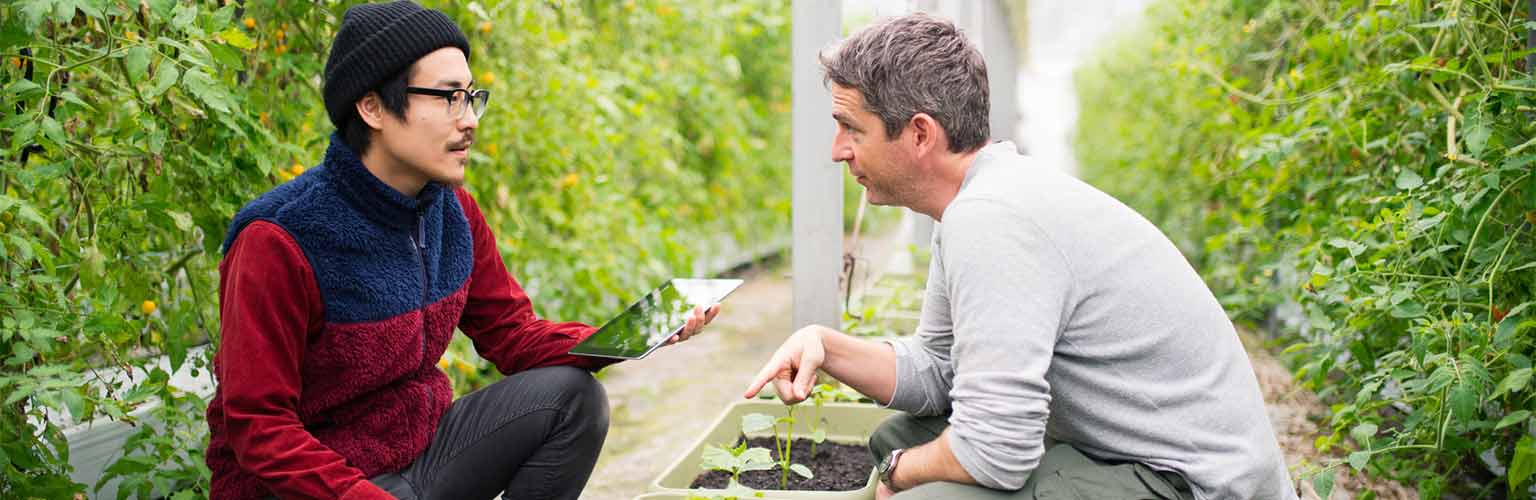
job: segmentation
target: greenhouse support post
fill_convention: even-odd
[[[792,6],[792,148],[793,170],[792,193],[792,251],[793,329],[813,324],[839,328],[841,320],[839,285],[842,249],[842,208],[843,172],[841,166],[831,160],[834,121],[831,117],[831,95],[823,81],[816,54],[838,39],[841,31],[841,1],[795,0]]]

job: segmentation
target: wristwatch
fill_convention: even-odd
[[[894,483],[894,473],[897,467],[899,459],[906,449],[894,449],[879,465],[879,478],[893,493],[901,491]]]

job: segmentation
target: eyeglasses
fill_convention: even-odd
[[[465,117],[466,110],[472,110],[476,119],[480,118],[486,110],[489,96],[489,91],[485,89],[472,90],[462,89],[439,89],[409,86],[404,90],[408,93],[442,97],[447,101],[447,116],[454,119],[461,119]]]

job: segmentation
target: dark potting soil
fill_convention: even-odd
[[[872,455],[866,446],[835,443],[828,441],[816,445],[816,456],[810,456],[811,440],[796,438],[793,443],[790,455],[791,462],[805,465],[811,469],[814,477],[808,480],[790,470],[787,490],[822,491],[847,491],[860,489],[868,484],[871,471],[875,465]],[[780,486],[781,470],[776,466],[768,470],[743,472],[738,479],[746,487],[761,490],[783,490]],[[731,478],[728,473],[720,471],[707,471],[697,476],[689,488],[724,489]],[[749,438],[749,446],[767,448],[776,461],[778,457],[773,437]]]

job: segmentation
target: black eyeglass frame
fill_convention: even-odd
[[[456,105],[459,99],[464,99],[467,108],[461,110],[457,116],[451,116],[455,119],[462,119],[469,109],[473,109],[477,119],[482,116],[487,108],[490,92],[486,89],[471,90],[462,88],[446,89],[409,86],[405,88],[405,93],[441,97],[447,100],[449,109]],[[479,101],[479,106],[474,105],[474,101]]]

